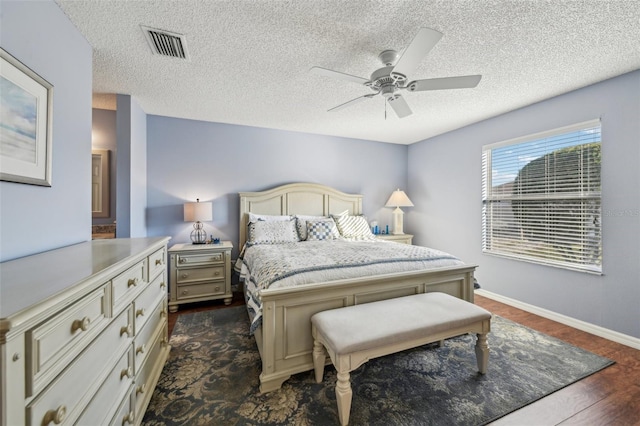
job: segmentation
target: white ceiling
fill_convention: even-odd
[[[94,108],[114,108],[113,93],[132,95],[147,114],[339,136],[403,144],[409,144],[640,68],[640,0],[603,0],[564,1],[414,0],[339,0],[127,1],[55,0],[94,48],[93,71]],[[443,32],[443,38],[425,58],[410,80],[473,74],[484,75],[477,88],[416,93],[402,92],[414,114],[401,120],[388,108],[386,121],[384,99],[380,96],[336,112],[326,110],[372,91],[358,84],[309,74],[311,66],[319,66],[366,78],[382,65],[376,57],[384,49],[403,50],[422,26]],[[185,34],[190,61],[153,55],[147,43],[140,25]]]

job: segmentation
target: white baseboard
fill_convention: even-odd
[[[572,327],[598,336],[630,347],[636,349],[640,350],[640,339],[583,321],[567,316],[558,313],[497,294],[481,289],[477,289],[474,293],[497,301],[523,310],[555,321]]]

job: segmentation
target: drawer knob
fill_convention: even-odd
[[[136,354],[141,353],[143,353],[144,354],[146,350],[146,345],[144,344],[140,346],[136,349]]]
[[[215,289],[216,292],[220,291],[220,286],[216,286]]]
[[[126,334],[129,336],[131,336],[133,334],[133,330],[131,325],[129,323],[129,325],[122,327],[121,326],[120,334],[121,336],[125,334]]]
[[[51,410],[47,411],[43,420],[43,424],[46,425],[52,422],[55,424],[59,424],[63,422],[66,416],[66,406],[62,405],[55,410]]]
[[[215,271],[214,275],[217,276],[221,275],[220,274],[220,271]]]
[[[123,417],[122,423],[123,425],[127,423],[132,424],[135,422],[135,416],[133,411],[130,411],[128,414]]]
[[[136,310],[136,317],[140,316],[144,316],[145,314],[145,309],[143,308]]]
[[[188,294],[188,290],[183,290],[182,293],[182,295],[187,295]]]
[[[130,367],[127,368],[122,370],[121,373],[120,379],[123,379],[124,377],[131,378],[133,375],[133,369]]]
[[[138,277],[131,279],[128,280],[128,287],[136,286],[138,283]]]
[[[180,276],[184,279],[186,279],[188,276],[188,274],[186,273],[184,273]]]
[[[79,320],[74,320],[73,324],[72,325],[72,331],[74,332],[77,330],[85,331],[88,330],[91,321],[89,317],[85,317]]]
[[[136,388],[136,394],[140,393],[144,394],[146,390],[146,384],[142,384]]]
[[[162,260],[160,259],[156,259],[155,264],[156,265],[160,265],[162,264]]]
[[[160,284],[160,288],[162,289],[166,288],[166,284],[165,282],[161,282]]]
[[[180,258],[179,261],[179,263],[186,263],[187,260],[184,258]]]

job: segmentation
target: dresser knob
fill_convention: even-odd
[[[187,290],[183,290],[182,293],[182,295],[187,295],[188,293],[188,291]]]
[[[138,283],[138,277],[131,279],[128,280],[128,287],[136,286]]]
[[[133,334],[133,330],[131,325],[129,323],[129,325],[121,327],[120,332],[121,337],[122,335],[126,334],[129,336],[131,336]]]
[[[186,263],[186,259],[184,258],[180,258],[179,261],[179,263]]]
[[[72,325],[72,331],[74,332],[77,330],[86,331],[89,327],[91,321],[89,317],[85,317],[80,320],[74,320],[73,324]]]
[[[140,393],[144,394],[146,390],[146,384],[142,384],[136,388],[136,394]]]
[[[121,373],[120,379],[122,379],[125,377],[131,378],[133,375],[133,369],[130,367],[127,368],[122,370]]]
[[[160,288],[162,289],[166,288],[166,284],[165,282],[161,282],[160,284]]]
[[[156,265],[160,265],[162,264],[162,260],[160,259],[156,259],[155,264]]]
[[[122,423],[123,425],[127,423],[132,424],[135,422],[135,416],[133,411],[130,411],[128,414],[123,417]]]
[[[143,308],[136,310],[136,317],[143,316],[145,315],[145,309]]]
[[[216,287],[215,288],[216,293],[217,292],[220,291],[220,287],[218,286]]]
[[[45,415],[42,424],[46,425],[52,422],[55,424],[59,424],[63,422],[66,416],[66,406],[62,405],[55,410],[49,410]]]
[[[180,276],[183,278],[187,278],[188,276],[188,274],[186,273],[184,273]]]
[[[220,275],[220,271],[216,271],[214,274],[215,276],[219,276]]]
[[[136,349],[136,354],[141,353],[145,353],[146,349],[146,345],[144,344],[140,346]]]

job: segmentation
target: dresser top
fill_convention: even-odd
[[[158,237],[154,238],[124,238],[95,240],[81,243],[13,260],[0,263],[0,321],[63,292],[76,285],[110,270],[116,271],[119,265],[134,256],[160,248],[167,243],[170,237]]]

